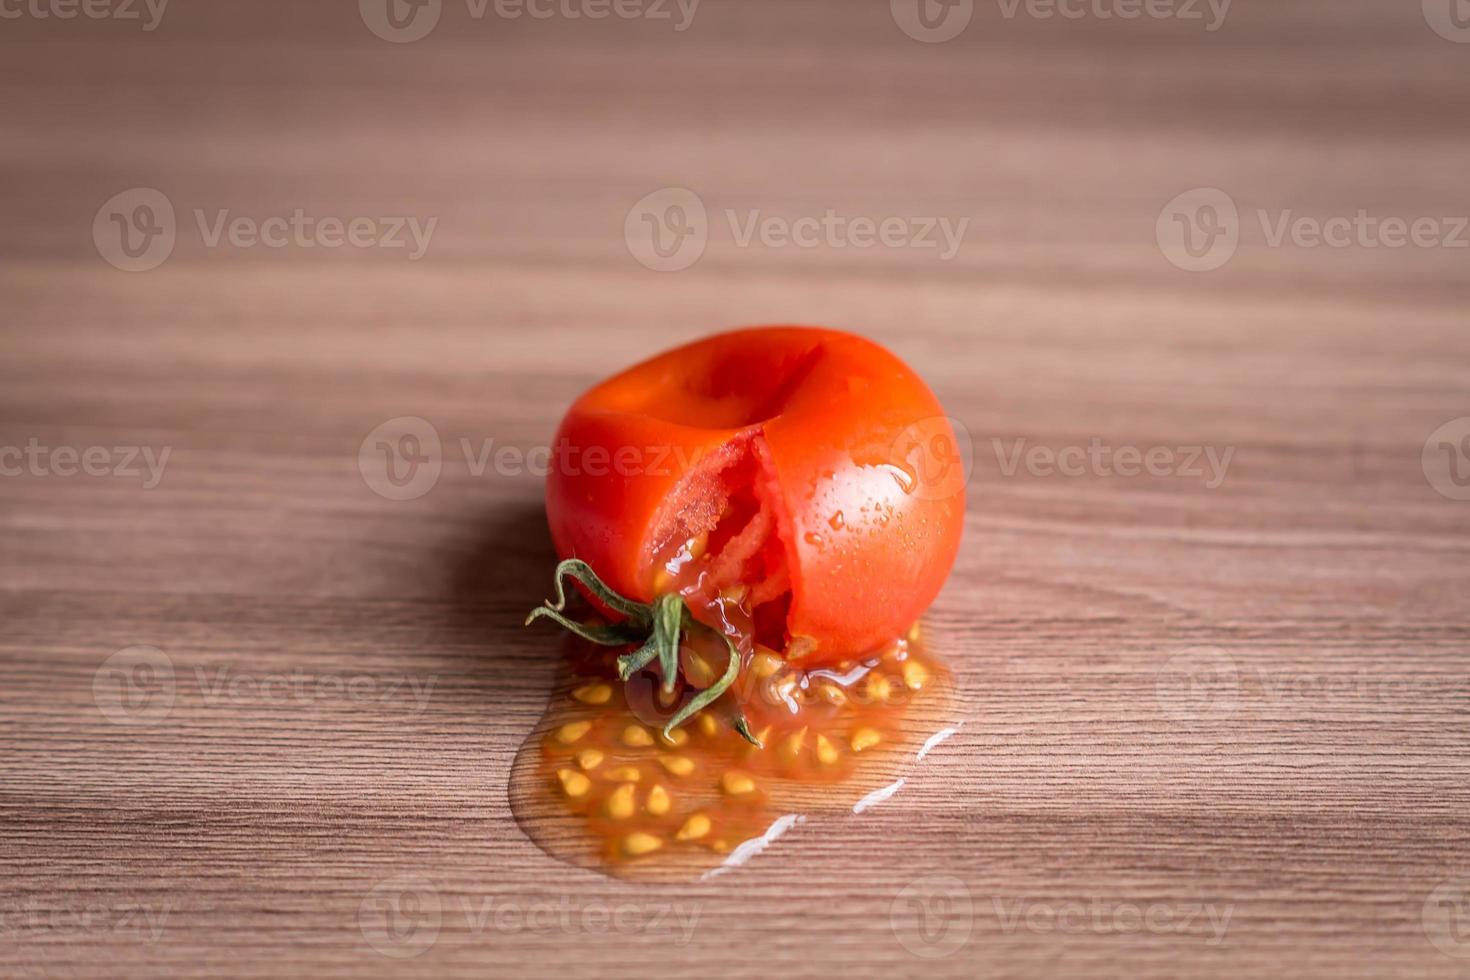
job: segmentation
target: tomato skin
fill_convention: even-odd
[[[614,590],[641,601],[653,601],[662,543],[653,539],[673,511],[701,505],[700,481],[727,456],[753,450],[773,506],[791,585],[788,633],[817,642],[816,661],[865,653],[900,635],[934,601],[958,552],[964,513],[963,478],[953,479],[937,491],[921,482],[932,437],[955,439],[936,397],[913,371],[882,346],[847,332],[809,327],[758,327],[718,334],[658,355],[593,387],[574,403],[558,430],[547,485],[547,516],[558,553],[587,561]]]

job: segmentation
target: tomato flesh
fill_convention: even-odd
[[[937,400],[915,373],[884,348],[851,334],[815,328],[769,326],[722,334],[664,353],[616,375],[580,397],[561,426],[547,489],[549,522],[560,554],[586,560],[616,591],[645,602],[673,588],[685,595],[695,616],[727,632],[738,632],[745,651],[755,642],[821,663],[872,650],[902,633],[932,602],[954,561],[964,519],[963,483],[944,493],[929,492],[915,477],[929,448],[914,432],[954,436]],[[593,458],[614,461],[610,467],[592,467]]]

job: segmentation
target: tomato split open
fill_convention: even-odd
[[[912,370],[885,348],[856,335],[829,329],[787,326],[744,329],[715,335],[655,356],[598,384],[574,402],[557,433],[546,489],[548,522],[562,562],[557,571],[557,600],[536,609],[528,620],[549,617],[595,643],[631,646],[618,663],[624,678],[657,663],[665,692],[673,693],[680,674],[693,690],[665,729],[672,729],[723,694],[759,647],[776,651],[790,661],[816,666],[863,654],[902,634],[935,599],[955,560],[964,521],[964,480],[953,430],[934,394]],[[610,622],[593,624],[567,618],[562,577],[572,577]],[[714,636],[717,670],[690,671],[689,647],[709,651]]]

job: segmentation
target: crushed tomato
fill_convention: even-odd
[[[724,333],[659,355],[594,387],[574,403],[558,432],[547,488],[548,519],[559,554],[556,595],[527,619],[548,618],[595,645],[577,647],[567,676],[517,769],[517,810],[543,847],[613,867],[690,865],[692,855],[725,855],[764,832],[774,812],[812,807],[811,787],[863,783],[890,771],[943,714],[945,670],[918,644],[917,619],[937,595],[957,554],[964,510],[964,473],[953,429],[924,382],[889,351],[853,334],[812,328],[772,326]],[[592,617],[571,617],[563,584],[570,579],[591,603]]]

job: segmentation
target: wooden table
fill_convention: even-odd
[[[349,3],[177,4],[148,32],[140,21],[39,18],[37,3],[1,26],[0,465],[0,970],[10,975],[895,976],[1463,975],[1470,967],[1470,569],[1470,506],[1449,467],[1470,412],[1469,251],[1448,246],[1466,211],[1468,45],[1437,35],[1417,3],[1240,2],[1216,31],[1186,18],[1041,18],[1034,7],[979,4],[960,35],[936,44],[907,37],[885,3],[706,2],[681,32],[678,17],[508,19],[448,1],[430,34],[407,44],[379,39]],[[549,582],[539,478],[494,450],[543,446],[569,400],[602,374],[666,346],[727,325],[778,321],[834,324],[879,338],[925,374],[974,443],[965,549],[928,625],[956,671],[964,727],[911,770],[901,793],[862,814],[807,820],[738,872],[693,885],[633,886],[550,861],[523,835],[507,807],[507,768],[545,703],[556,645],[519,622]],[[424,419],[441,440],[436,481],[389,483],[368,434],[402,416]],[[686,188],[706,211],[703,254],[649,252],[644,216],[677,222],[668,188]],[[1317,246],[1296,219],[1354,218],[1436,219],[1402,248],[1337,222],[1345,247]],[[925,219],[969,220],[954,256],[915,242]],[[426,252],[383,246],[391,217],[435,223]],[[862,246],[864,224],[890,219],[890,243]],[[1187,458],[1208,448],[1229,465],[1215,475]]]

